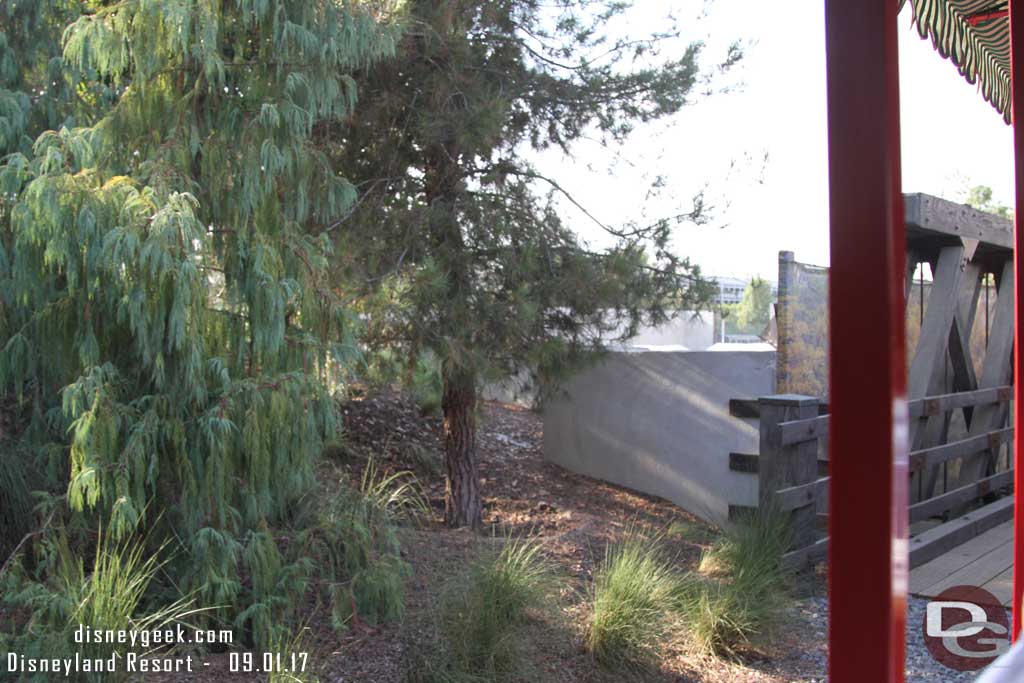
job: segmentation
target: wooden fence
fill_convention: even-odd
[[[908,319],[908,471],[911,566],[919,565],[1012,516],[1012,499],[997,497],[1012,486],[1013,473],[1010,469],[1013,428],[1010,423],[1014,306],[1013,234],[1011,221],[924,194],[904,195],[908,244],[904,298],[917,306],[913,320]],[[779,262],[777,390],[781,393],[754,401],[734,401],[735,416],[760,416],[760,454],[730,454],[730,467],[759,476],[759,508],[770,504],[791,515],[795,540],[786,562],[797,565],[823,558],[827,552],[828,443],[829,408],[814,397],[783,392],[800,391],[799,378],[808,374],[800,363],[816,362],[815,371],[827,370],[827,331],[807,326],[808,310],[821,326],[828,320],[822,292],[816,299],[798,296],[799,267],[791,253],[783,252]],[[926,269],[932,274],[925,302],[923,280],[913,275]],[[825,273],[819,268],[814,274],[824,283]],[[867,360],[863,372],[873,371]]]
[[[788,394],[763,397],[734,412],[760,416],[760,452],[756,455],[731,454],[730,468],[757,474],[759,482],[759,509],[772,508],[790,516],[793,546],[785,559],[788,566],[797,567],[824,559],[827,553],[827,504],[829,489],[827,439],[830,418],[817,398]],[[997,427],[961,438],[910,452],[907,466],[911,477],[958,462],[960,477],[944,477],[946,485],[939,485],[938,491],[909,505],[909,521],[919,532],[910,539],[910,567],[918,566],[1013,516],[1012,497],[998,497],[1012,488],[1013,472],[999,455],[1005,444],[1012,443],[1013,427]],[[1012,386],[1001,387],[925,397],[907,402],[911,422],[943,417],[955,410],[975,412],[983,408],[1008,404],[1012,397]],[[987,464],[981,468],[966,468],[961,464],[981,458]]]

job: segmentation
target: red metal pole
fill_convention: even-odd
[[[829,683],[902,683],[904,679],[904,632],[907,584],[907,430],[903,282],[905,275],[905,232],[900,181],[900,164],[897,3],[892,0],[825,0],[828,91],[831,262],[830,275],[830,400],[832,407],[830,431],[830,526],[829,577],[830,613]]]
[[[1024,447],[1020,431],[1024,418],[1024,366],[1020,342],[1024,335],[1024,275],[1022,271],[1020,254],[1024,244],[1024,154],[1024,130],[1018,129],[1018,122],[1024,114],[1024,68],[1014,68],[1019,64],[1024,65],[1024,9],[1016,2],[1010,2],[1009,14],[1012,94],[1012,116],[1014,135],[1015,177],[1015,244],[1014,257],[1015,311],[1014,334],[1015,343],[1014,356],[1014,466],[1015,470],[1014,563],[1012,614],[1013,618],[1012,635],[1015,640],[1020,634],[1022,622],[1021,607],[1024,594],[1024,490],[1024,470],[1022,466],[1022,451]]]

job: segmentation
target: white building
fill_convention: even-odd
[[[736,304],[741,302],[746,288],[750,282],[750,279],[745,279],[728,276],[710,276],[708,279],[716,284],[718,289],[718,295],[715,299],[716,303],[723,304]],[[773,299],[777,297],[777,284],[773,282],[769,281],[772,288]]]

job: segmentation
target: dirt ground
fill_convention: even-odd
[[[603,672],[583,649],[587,592],[596,562],[603,556],[605,546],[632,524],[662,530],[669,550],[683,570],[695,568],[716,532],[695,517],[668,502],[563,470],[542,459],[542,421],[536,413],[515,405],[484,403],[479,414],[478,444],[486,530],[482,535],[442,527],[441,420],[420,416],[413,405],[396,394],[356,396],[344,405],[346,437],[328,452],[320,475],[337,480],[340,473],[356,482],[368,457],[390,470],[411,469],[417,473],[431,504],[432,518],[402,532],[403,554],[413,571],[407,585],[406,616],[399,622],[370,627],[360,624],[340,636],[331,629],[325,614],[312,613],[305,645],[311,666],[323,682],[398,683],[404,680],[408,648],[430,640],[431,616],[438,596],[449,587],[480,544],[492,542],[492,536],[522,531],[540,536],[566,576],[558,609],[537,617],[531,629],[528,657],[540,681],[609,682],[624,678]],[[771,638],[748,649],[742,662],[726,662],[696,654],[685,643],[667,644],[658,670],[644,677],[646,681],[702,683],[773,683],[825,680],[821,668],[825,635],[817,632],[822,616],[808,613],[797,600]],[[183,681],[262,680],[254,675],[228,675],[228,655],[208,656],[201,672],[145,680]],[[801,590],[820,591],[820,582],[809,576]]]

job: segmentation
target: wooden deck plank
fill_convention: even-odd
[[[1012,565],[1000,574],[987,582],[982,587],[994,595],[1004,606],[1009,607],[1012,601],[1012,592],[1013,570]]]
[[[1012,497],[1005,497],[919,534],[910,539],[909,557],[911,570],[916,568],[946,553],[980,535],[1013,519],[1013,507],[1014,501]]]
[[[930,597],[938,595],[948,589],[959,585],[982,586],[1012,566],[1013,560],[1013,543],[1004,543],[993,550],[973,560],[952,574],[922,591],[922,595]]]
[[[1013,540],[1013,525],[1011,520],[993,528],[940,556],[910,571],[910,593],[916,595],[956,572],[980,557]]]

